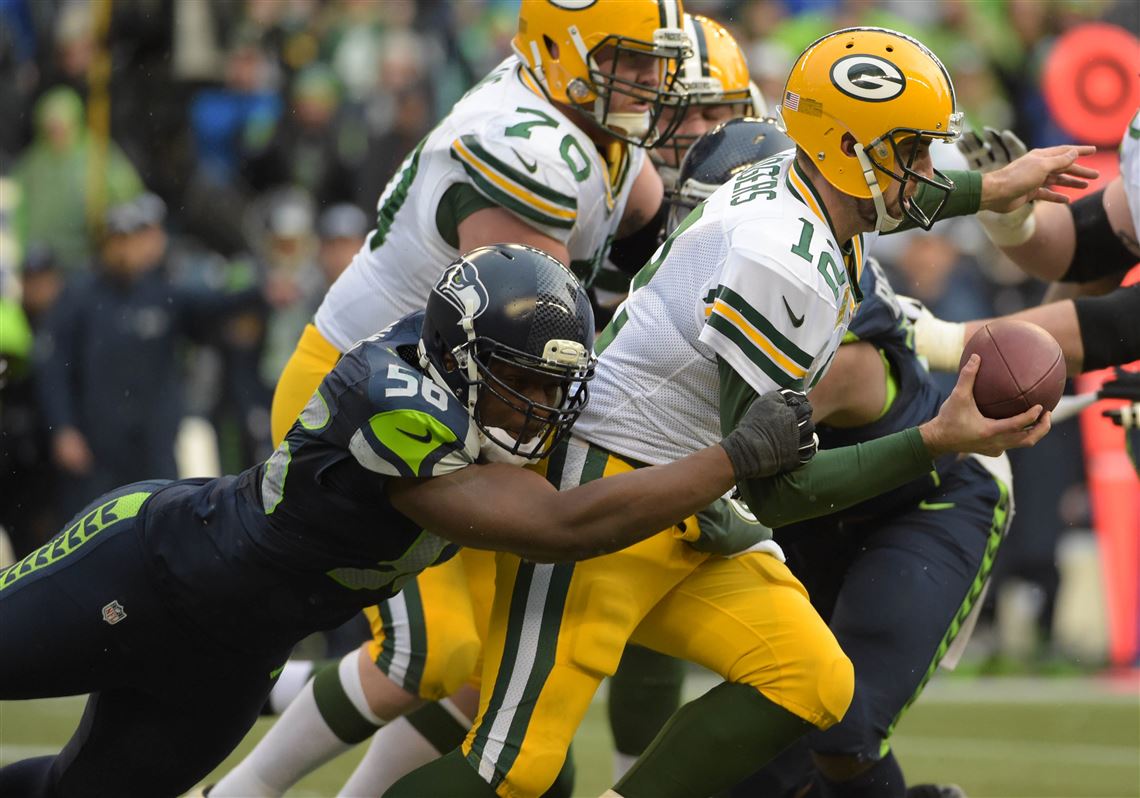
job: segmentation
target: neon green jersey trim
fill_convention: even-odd
[[[457,436],[449,427],[427,412],[410,409],[400,409],[377,414],[371,418],[369,423],[375,437],[401,459],[413,474],[419,475],[424,460],[440,446],[457,441]]]

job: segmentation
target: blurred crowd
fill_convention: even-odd
[[[91,497],[134,478],[177,477],[176,441],[185,416],[208,419],[217,437],[221,469],[236,472],[269,454],[268,405],[277,376],[324,292],[365,241],[382,188],[411,149],[468,88],[510,51],[518,0],[0,0],[0,298],[5,316],[0,323],[0,433],[0,520],[20,556],[41,543]],[[785,74],[802,48],[829,30],[854,24],[887,26],[914,35],[938,54],[950,69],[968,124],[1012,128],[1031,148],[1070,140],[1042,97],[1039,73],[1056,36],[1080,22],[1097,19],[1140,30],[1140,11],[1133,2],[1106,0],[686,0],[686,10],[706,14],[729,26],[744,47],[756,81],[769,99],[781,97]],[[1010,312],[1038,301],[1044,290],[1001,259],[970,220],[959,220],[929,233],[905,234],[881,242],[881,255],[900,292],[917,296],[942,318],[957,320]],[[1043,586],[1042,631],[1046,634],[1056,576],[1052,550],[1063,528],[1087,524],[1077,431],[1063,424],[1038,448],[1019,454],[1019,510],[1026,552],[1005,562]]]

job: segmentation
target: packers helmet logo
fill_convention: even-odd
[[[583,10],[595,4],[598,0],[547,0],[554,6],[567,10],[574,11]]]
[[[489,305],[488,292],[479,275],[478,267],[469,261],[461,261],[447,268],[433,290],[440,295],[450,304],[458,310],[461,316],[478,317]]]
[[[905,90],[906,80],[900,69],[893,63],[877,56],[861,54],[847,56],[836,61],[831,70],[830,76],[833,84],[844,94],[857,99],[872,102],[881,102],[895,98]]]

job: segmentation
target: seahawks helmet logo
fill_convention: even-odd
[[[459,311],[460,316],[478,317],[489,304],[488,291],[479,276],[478,267],[471,262],[462,260],[447,269],[433,290]]]
[[[873,102],[881,102],[895,98],[905,90],[906,81],[905,77],[899,68],[888,60],[872,55],[859,54],[847,56],[839,60],[833,65],[830,75],[833,84],[845,95],[861,100]]]

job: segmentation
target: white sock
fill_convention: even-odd
[[[637,760],[637,756],[626,754],[614,750],[613,759],[613,780],[615,783],[625,776]]]
[[[270,710],[276,715],[280,715],[301,691],[305,684],[312,677],[316,662],[309,660],[288,660],[285,665],[276,683],[270,693],[268,701]]]
[[[311,771],[352,747],[337,736],[325,720],[316,702],[314,683],[311,678],[303,686],[301,691],[250,754],[210,790],[210,798],[277,798]],[[356,707],[357,701],[352,694],[363,695],[356,664],[357,653],[353,651],[343,660],[338,669],[345,692]],[[345,684],[345,663],[350,657],[352,666],[349,684]]]
[[[400,778],[415,769],[434,760],[446,752],[440,751],[405,718],[401,717],[394,720],[376,733],[370,743],[367,752],[338,794],[338,798],[374,798],[381,795]],[[472,722],[447,698],[439,704],[466,730]]]
[[[360,677],[358,651],[351,651],[340,660],[338,667],[338,673],[341,687],[353,706],[364,720],[378,728],[384,725],[385,721],[373,712],[366,697],[365,689]]]

